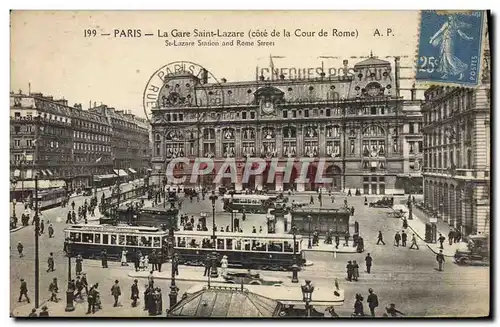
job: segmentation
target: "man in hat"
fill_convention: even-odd
[[[407,235],[404,230],[403,230],[401,234],[401,239],[403,248],[404,247],[406,247],[407,237]]]
[[[353,270],[352,261],[348,261],[348,263],[346,267],[347,271],[347,279],[348,281],[352,281]]]
[[[30,303],[30,300],[27,294],[28,290],[27,288],[27,284],[25,280],[24,279],[20,279],[21,283],[20,288],[20,293],[19,297],[18,302],[21,302],[22,301],[22,297],[23,295],[25,296],[28,303]]]
[[[84,287],[82,282],[80,276],[77,276],[76,283],[75,281],[76,292],[74,296],[75,300],[78,296],[81,300],[83,300],[82,291]]]
[[[133,284],[131,287],[131,291],[132,307],[136,307],[137,305],[137,301],[139,298],[138,280],[136,279],[135,279]]]
[[[21,242],[18,242],[17,248],[19,255],[20,258],[24,256],[23,253],[24,246],[23,245]]]
[[[108,268],[108,264],[107,259],[108,261],[108,257],[106,249],[103,249],[101,253],[101,258],[102,268]]]
[[[33,308],[31,312],[28,316],[29,318],[38,317],[38,316],[36,312],[36,308]]]
[[[401,234],[400,236],[399,232],[396,232],[394,239],[394,246],[395,246],[399,247],[399,245],[401,238]]]
[[[172,259],[172,262],[174,273],[177,277],[179,274],[178,270],[179,260],[178,253],[174,253],[174,255]]]
[[[365,258],[366,269],[367,273],[370,273],[371,271],[372,262],[373,260],[371,256],[370,257],[370,253],[369,252]]]
[[[436,260],[438,263],[438,271],[443,271],[443,265],[445,261],[444,255],[443,254],[443,250],[439,250],[441,251],[436,255]]]
[[[412,235],[411,246],[410,245],[409,249],[413,249],[414,247],[415,246],[418,251],[419,249],[416,239],[415,234]]]
[[[208,253],[205,259],[204,265],[205,269],[204,272],[204,276],[210,275],[211,263],[211,258],[209,254]]]
[[[47,273],[48,272],[53,272],[55,270],[54,267],[54,259],[53,254],[51,251],[47,261],[48,265]]]
[[[227,255],[223,255],[222,259],[221,260],[221,272],[222,276],[226,276],[227,275],[228,261]]]
[[[151,270],[149,275],[148,278],[148,283],[149,287],[154,287],[154,280],[153,271]]]
[[[57,295],[58,291],[57,278],[54,277],[53,280],[49,286],[49,292],[51,292],[51,296],[49,300],[49,301],[58,302]]]
[[[379,245],[381,242],[384,246],[385,244],[385,242],[383,240],[383,236],[381,231],[379,231],[378,234],[378,240],[376,244],[377,245]]]
[[[379,303],[378,302],[378,296],[374,293],[372,288],[369,288],[369,295],[367,298],[367,300],[372,317],[375,317],[375,308],[378,307]]]
[[[439,236],[438,240],[440,243],[440,249],[444,249],[443,244],[445,240],[445,237],[441,234],[439,234]]]
[[[86,278],[86,273],[83,273],[81,278],[81,282],[84,288],[85,288],[86,293],[87,297],[89,293],[88,285],[87,276]]]
[[[49,224],[48,230],[49,236],[49,238],[53,238],[54,233],[54,229],[52,224]]]
[[[119,296],[121,295],[121,290],[119,285],[119,281],[117,280],[115,280],[115,282],[113,286],[111,288],[111,294],[113,295],[114,299],[114,303],[113,307],[117,307],[118,305]]]

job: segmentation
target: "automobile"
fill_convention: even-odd
[[[394,204],[394,198],[392,197],[386,197],[385,195],[382,199],[378,200],[375,202],[371,202],[369,203],[369,207],[384,208],[389,208],[393,206]]]
[[[226,275],[223,277],[226,283],[237,284],[260,285],[282,286],[283,281],[276,279],[266,277],[262,277],[258,272],[254,274],[249,271],[245,272],[234,272],[228,271]]]
[[[92,193],[92,189],[91,187],[87,187],[83,189],[83,196],[91,196],[93,192]]]
[[[457,249],[454,256],[454,260],[456,264],[465,266],[468,265],[489,265],[490,260],[489,247],[489,235],[468,235],[468,240],[467,249]]]

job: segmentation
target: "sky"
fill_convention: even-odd
[[[27,93],[30,85],[31,92],[39,92],[68,100],[70,105],[81,103],[84,109],[89,107],[89,103],[104,104],[122,110],[131,110],[135,115],[144,116],[143,103],[143,92],[151,75],[162,66],[175,61],[192,61],[208,69],[220,81],[223,77],[230,81],[255,80],[256,67],[270,67],[270,55],[283,58],[273,58],[274,68],[298,68],[321,67],[322,63],[326,67],[342,67],[342,59],[348,59],[350,67],[371,53],[379,58],[393,62],[392,56],[402,56],[402,72],[401,88],[410,88],[413,82],[418,36],[419,12],[415,11],[282,11],[269,12],[249,11],[242,12],[226,11],[11,11],[11,91]],[[212,39],[193,36],[193,29],[201,30],[243,32],[245,36],[241,40],[274,42],[274,46],[255,46],[183,47],[165,46],[165,41],[223,41],[217,37]],[[141,30],[141,37],[114,37],[115,29],[120,33],[129,30]],[[331,36],[333,30],[353,32],[357,37]],[[315,32],[314,36],[304,37],[294,36],[297,28],[304,32]],[[190,32],[191,36],[171,37],[173,29],[182,32]],[[268,32],[268,36],[249,39],[249,31],[256,33]],[[325,37],[317,35],[321,29],[330,33]],[[273,37],[269,35],[273,30],[280,31],[280,36]],[[290,31],[290,37],[283,36],[283,30]],[[157,37],[165,32],[169,37]],[[377,28],[382,36],[374,35]],[[85,38],[85,30],[91,35]],[[319,56],[336,57],[323,59]],[[388,28],[393,31],[386,35]],[[148,37],[146,33],[154,34]],[[403,91],[403,96],[409,95]]]

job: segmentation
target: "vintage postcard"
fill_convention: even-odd
[[[161,318],[273,318],[298,317],[372,319],[490,316],[490,146],[490,57],[489,12],[480,10],[362,11],[15,11],[10,12],[10,311],[12,317]]]

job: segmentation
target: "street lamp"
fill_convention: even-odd
[[[312,248],[311,233],[311,225],[312,217],[309,215],[307,216],[308,220],[308,227],[309,225],[308,229],[309,233],[308,238],[308,249],[311,249]]]
[[[292,283],[297,283],[299,282],[298,277],[298,272],[299,268],[297,264],[296,247],[296,240],[297,228],[294,224],[291,228],[292,236],[293,234],[293,259],[294,263],[292,266]]]
[[[234,232],[234,210],[232,208],[233,203],[234,199],[234,195],[235,191],[233,190],[230,191],[231,199],[231,232]]]
[[[303,300],[305,303],[305,305],[307,317],[311,317],[311,311],[312,307],[310,304],[312,301],[312,294],[314,290],[314,286],[312,285],[310,280],[306,280],[305,282],[306,284],[301,286],[302,296],[303,294]]]
[[[212,237],[214,251],[216,248],[216,228],[215,219],[216,221],[215,212],[215,205],[218,198],[214,191],[212,191],[212,193],[209,198],[210,199],[212,203],[213,223],[213,232]],[[210,277],[212,278],[216,278],[218,277],[217,266],[216,267],[217,253],[213,251],[212,256],[213,254],[212,261],[212,267],[210,273]]]
[[[38,202],[38,175],[35,171],[35,218],[34,216],[35,224],[35,308],[39,308],[39,251],[39,235],[40,227],[38,211],[39,211]]]
[[[71,282],[72,278],[71,269],[71,244],[72,244],[70,239],[69,239],[64,242],[66,242],[66,246],[68,259],[68,285],[66,293],[66,306],[65,311],[67,312],[71,312],[75,310],[75,308],[73,302],[74,294],[75,290],[72,288],[72,284]]]
[[[178,263],[176,256],[175,249],[175,239],[174,230],[173,226],[171,226],[169,234],[171,235],[172,256],[171,269],[171,281],[169,297],[170,301],[170,310],[175,306],[177,302],[177,298],[179,289],[176,285],[175,281],[176,271],[176,266]]]

